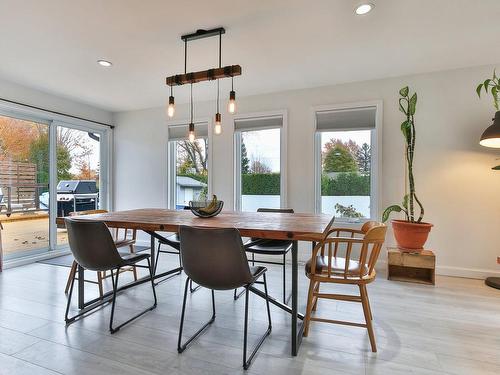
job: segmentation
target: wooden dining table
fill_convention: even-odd
[[[237,228],[242,237],[248,237],[265,239],[288,240],[292,241],[292,283],[291,306],[284,304],[272,296],[268,296],[269,302],[291,314],[291,355],[296,357],[301,342],[303,326],[299,321],[303,319],[303,315],[298,310],[298,241],[316,241],[331,218],[326,215],[303,213],[289,213],[245,212],[223,211],[218,216],[211,218],[200,218],[195,216],[189,211],[152,208],[146,208],[81,216],[77,220],[96,220],[104,222],[109,228],[135,229],[143,231],[150,235],[151,243],[150,247],[152,266],[154,270],[156,242],[158,240],[168,244],[170,242],[161,232],[178,232],[180,225],[210,228]],[[84,294],[84,268],[78,267],[78,282],[79,308],[83,310],[92,310],[110,300],[110,293],[106,293],[103,297],[89,301],[85,301]],[[177,273],[183,269],[179,267],[153,276],[156,279]],[[144,277],[127,285],[130,286],[149,281],[149,277]],[[266,298],[265,294],[255,287],[251,287],[252,291],[263,298]],[[58,218],[57,223],[64,224],[64,218]]]

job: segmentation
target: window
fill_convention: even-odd
[[[284,135],[283,125],[285,116],[281,114],[264,117],[248,117],[235,119],[235,152],[236,156],[235,173],[235,209],[242,211],[255,211],[259,208],[277,208],[284,207],[286,203],[284,184],[284,166],[283,149],[285,142],[283,141]]]
[[[377,201],[376,197],[377,187],[375,183],[378,172],[377,157],[378,146],[377,127],[377,114],[378,104],[369,106],[335,109],[318,110],[315,114],[316,120],[316,205],[317,212],[335,215],[342,221],[355,222],[377,217]]]
[[[23,256],[31,256],[67,246],[67,234],[64,228],[57,228],[56,216],[68,216],[71,212],[99,208],[106,208],[109,201],[109,173],[108,169],[110,133],[110,128],[76,119],[74,124],[61,123],[68,118],[39,110],[31,110],[17,105],[0,103],[0,219],[4,228],[2,235],[3,249],[6,260]],[[77,180],[85,180],[88,185],[93,187],[93,194],[90,198],[87,191],[80,195],[61,191],[58,186],[62,180],[73,186]]]
[[[189,201],[205,200],[208,195],[208,158],[209,144],[208,131],[208,124],[206,122],[195,124],[196,138],[194,142],[190,142],[187,137],[188,133],[188,124],[176,125],[170,125],[168,129],[169,176],[168,191],[168,197],[169,207],[173,209],[181,209],[189,205]]]

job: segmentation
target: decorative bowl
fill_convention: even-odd
[[[224,202],[219,200],[213,200],[209,201],[189,201],[189,207],[192,213],[196,216],[202,218],[209,218],[214,217],[220,213],[223,207]]]

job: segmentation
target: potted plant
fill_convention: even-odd
[[[481,136],[479,143],[483,146],[493,148],[500,148],[500,104],[499,106],[500,98],[500,79],[496,75],[496,71],[494,70],[492,78],[488,79],[481,83],[477,86],[476,91],[479,97],[481,97],[481,93],[483,90],[487,93],[491,94],[496,111],[495,115],[493,119],[493,124],[486,129]],[[491,169],[500,170],[500,166],[497,166]]]
[[[415,153],[415,148],[416,132],[414,118],[417,101],[417,93],[410,96],[409,87],[404,87],[399,92],[400,96],[399,101],[399,109],[407,118],[402,122],[401,128],[406,144],[406,150],[405,157],[407,164],[407,177],[409,191],[406,192],[401,205],[391,205],[384,210],[381,221],[386,222],[392,212],[404,212],[406,220],[392,220],[392,226],[394,233],[395,239],[399,249],[409,251],[421,251],[428,237],[428,235],[433,225],[422,221],[424,214],[424,207],[416,195],[415,182],[413,171],[413,165]],[[415,210],[417,204],[419,208],[419,214],[417,218]]]

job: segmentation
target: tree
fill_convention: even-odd
[[[242,139],[241,146],[241,173],[243,174],[247,174],[250,172],[249,167],[249,161],[250,163],[247,153],[247,151],[245,143],[244,143]]]
[[[0,159],[7,159],[16,162],[25,162],[28,160],[30,145],[34,141],[41,135],[47,132],[47,126],[23,120],[19,120],[14,118],[0,116]]]
[[[196,174],[207,174],[207,152],[206,154],[207,146],[207,139],[199,139],[194,142],[186,141],[177,141],[178,152],[177,168],[179,168],[189,166],[194,169]]]
[[[271,169],[269,166],[259,159],[253,159],[251,163],[250,169],[250,173],[259,174],[266,174],[271,173]]]
[[[32,142],[29,147],[28,158],[29,161],[37,165],[37,182],[43,184],[48,184],[49,180],[49,143],[48,134],[44,133],[39,138]],[[57,176],[58,180],[71,179],[72,175],[70,172],[72,158],[70,153],[64,145],[57,144],[56,150],[57,162]]]
[[[355,172],[359,169],[354,158],[348,150],[344,146],[337,145],[330,149],[326,154],[323,164],[323,170],[326,172]]]
[[[364,175],[369,175],[371,172],[371,148],[367,143],[363,143],[363,144],[360,148],[357,154],[356,159],[360,173]]]
[[[338,146],[344,148],[350,152],[354,159],[355,158],[356,158],[358,153],[360,149],[359,145],[354,141],[350,139],[349,141],[345,142],[339,139],[333,138],[332,138],[327,142],[325,143],[323,152],[324,156],[332,149]]]

